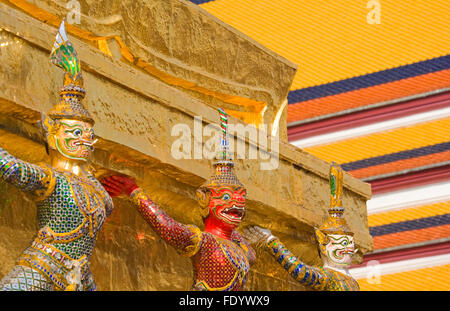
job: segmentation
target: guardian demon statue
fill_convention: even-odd
[[[297,281],[303,285],[312,289],[331,291],[355,291],[359,290],[359,286],[356,280],[349,274],[348,269],[351,265],[352,257],[356,251],[355,248],[353,234],[348,228],[345,220],[343,217],[344,210],[341,199],[343,188],[342,184],[343,174],[342,170],[338,165],[333,162],[330,169],[331,204],[328,211],[329,217],[321,227],[315,229],[317,241],[318,240],[321,257],[324,263],[322,267],[316,267],[310,266],[302,262],[296,257],[281,243],[279,239],[271,234],[270,230],[255,226],[247,228],[244,235],[248,240],[261,246],[269,251],[275,258],[280,265]]]
[[[214,163],[215,172],[211,179],[197,190],[197,195],[200,205],[205,227],[202,232],[197,226],[181,224],[169,216],[151,200],[144,190],[138,187],[132,178],[121,176],[112,176],[105,178],[102,182],[105,188],[113,197],[124,193],[130,196],[139,212],[157,234],[181,254],[191,258],[194,270],[194,281],[193,290],[229,291],[242,290],[251,264],[255,259],[255,252],[242,236],[236,231],[245,213],[245,202],[246,190],[236,177],[233,170],[234,165],[227,153],[227,117],[224,111],[219,109],[222,123],[223,137],[222,141],[223,151],[218,161]]]
[[[81,102],[85,95],[80,67],[76,52],[67,37],[63,21],[59,29],[51,55],[52,62],[65,70],[64,85],[60,92],[61,99],[42,119],[41,125],[47,141],[47,150],[51,158],[51,165],[35,165],[22,161],[0,148],[0,177],[5,181],[31,194],[37,202],[39,231],[30,246],[21,254],[12,270],[0,281],[0,290],[92,290],[96,288],[89,266],[97,235],[108,215],[112,212],[113,206],[112,199],[102,186],[87,169],[87,162],[92,152],[95,143],[93,129],[94,121]]]

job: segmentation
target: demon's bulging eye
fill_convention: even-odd
[[[347,241],[343,241],[342,244],[343,246],[347,246],[348,242]]]
[[[95,135],[92,133],[91,134],[90,138],[93,140]]]
[[[81,136],[82,135],[82,131],[79,129],[75,129],[73,132],[74,135],[77,136]]]
[[[224,200],[230,200],[231,198],[232,197],[228,194],[224,194],[222,198]]]

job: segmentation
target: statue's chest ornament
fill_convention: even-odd
[[[248,272],[250,268],[250,265],[248,260],[247,255],[243,249],[235,244],[236,243],[240,245],[239,241],[234,242],[225,240],[220,238],[219,244],[222,251],[225,256],[228,260],[236,269],[236,277],[233,286],[238,282],[242,286]]]
[[[104,192],[94,182],[74,175],[66,176],[66,177],[69,182],[71,192],[77,206],[87,221],[89,229],[89,233],[91,237],[94,237],[97,232],[102,226],[106,219],[105,198]]]

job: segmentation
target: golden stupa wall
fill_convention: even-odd
[[[320,264],[313,229],[325,220],[329,203],[328,164],[286,142],[285,100],[296,69],[294,65],[221,22],[190,2],[175,0],[152,1],[152,7],[145,1],[87,1],[80,1],[82,10],[81,25],[67,27],[68,34],[81,59],[87,94],[85,105],[96,120],[95,130],[100,139],[93,157],[93,166],[99,173],[113,171],[131,175],[152,194],[153,199],[178,221],[203,226],[194,192],[212,173],[211,161],[206,159],[191,159],[175,160],[170,152],[176,137],[170,136],[173,125],[186,124],[193,130],[194,116],[202,116],[203,125],[219,123],[216,107],[221,106],[234,113],[229,123],[244,124],[241,120],[258,125],[267,124],[270,132],[274,125],[280,127],[279,164],[276,170],[261,170],[261,160],[236,159],[236,174],[248,190],[247,212],[243,225],[256,224],[270,228],[296,254],[308,264]],[[0,146],[24,160],[34,162],[48,161],[36,122],[40,119],[40,111],[46,111],[58,100],[63,72],[49,63],[49,52],[59,23],[67,12],[62,1],[1,1],[0,5],[0,38],[9,45],[0,49]],[[180,256],[155,235],[127,199],[115,199],[115,210],[100,234],[93,257],[92,268],[99,290],[188,290],[192,284],[192,267],[189,260]],[[16,258],[37,232],[36,205],[21,192],[0,181],[0,277],[7,273]],[[364,253],[373,249],[367,223],[366,201],[371,194],[369,185],[344,174],[344,202],[347,222],[354,232],[358,248]],[[303,290],[266,253],[258,251],[258,259],[249,276],[247,290]],[[243,141],[247,148],[259,148],[259,142],[236,134],[234,141]],[[265,113],[257,117],[261,104]],[[268,135],[262,129],[258,135]],[[132,20],[146,21],[140,24]]]

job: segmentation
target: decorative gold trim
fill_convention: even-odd
[[[80,263],[80,264],[83,263],[81,266],[85,265],[87,262],[87,257],[86,255],[82,255],[79,259],[75,259],[71,257],[64,252],[55,247],[48,243],[43,242],[38,239],[35,239],[30,247],[40,252],[44,251],[37,246],[37,245],[46,246],[44,247],[49,248],[56,253],[59,253],[66,260],[72,263],[76,261]],[[55,261],[62,264],[65,268],[70,270],[72,268],[70,267],[65,265],[64,263],[50,255],[50,254],[46,253],[48,257],[49,256],[52,257]]]
[[[84,195],[86,202],[86,208],[89,215],[81,208],[82,204],[80,204],[79,199],[76,195],[73,188],[73,184],[71,181],[72,177],[65,175],[68,181],[71,193],[79,210],[85,218],[83,222],[87,220],[89,223],[89,232],[91,237],[94,237],[94,228],[96,228],[97,223],[96,219],[92,213],[94,210],[91,209],[91,203],[90,196],[86,192],[90,193],[99,207],[95,209],[102,208],[104,209],[106,214],[106,208],[104,202],[98,202],[97,198],[95,194],[99,192],[94,184],[84,182],[83,184],[85,192],[81,193]],[[76,177],[79,178],[81,177]]]
[[[85,254],[78,259],[72,258],[60,250],[47,243],[43,243],[36,238],[28,250],[39,253],[36,254],[32,253],[23,253],[18,259],[16,264],[29,267],[37,271],[46,278],[47,281],[55,286],[55,289],[60,291],[65,290],[73,290],[76,288],[76,284],[71,284],[67,277],[77,266],[73,264],[77,262],[80,269],[88,263],[88,258]],[[55,268],[60,270],[64,273],[55,273]],[[52,254],[55,253],[61,257],[59,259]],[[41,258],[41,256],[37,254],[42,254],[46,256]],[[51,260],[50,265],[48,264],[48,260]],[[45,250],[50,249],[50,253]],[[47,262],[44,258],[47,258]]]
[[[62,291],[65,289],[53,282],[49,276],[44,273],[34,265],[30,263],[27,259],[28,257],[31,261],[32,259],[39,260],[39,263],[49,271],[51,271],[50,267],[45,263],[37,258],[32,258],[32,256],[23,254],[20,259],[17,260],[16,265],[19,265],[28,267],[36,271],[46,279],[48,283],[50,283],[54,285],[56,291]],[[56,278],[57,277],[60,282],[63,283],[62,279],[64,279],[59,275],[58,275],[54,277]]]
[[[42,180],[43,185],[44,184],[48,184],[47,188],[45,190],[41,190],[35,191],[34,196],[35,196],[34,201],[36,202],[40,202],[44,200],[50,196],[54,190],[56,183],[57,178],[54,175],[54,174],[53,170],[43,163],[38,163],[37,165],[43,169],[45,174],[45,176]]]
[[[47,226],[43,228],[39,231],[38,236],[40,241],[46,243],[51,243],[62,244],[69,243],[80,238],[84,234],[87,220],[85,216],[83,221],[78,227],[71,231],[63,233],[58,233],[54,232],[51,228]],[[66,238],[67,236],[73,236],[67,240]],[[79,234],[77,233],[82,232]]]
[[[178,253],[186,257],[191,257],[195,255],[199,250],[201,246],[202,238],[202,234],[201,230],[197,227],[193,225],[187,225],[188,229],[194,234],[191,238],[191,240],[192,244],[188,246],[183,250],[178,250]]]
[[[200,281],[195,284],[195,287],[200,286],[204,287],[206,290],[211,291],[224,291],[230,288],[230,287],[236,280],[236,278],[239,278],[239,271],[236,271],[234,276],[230,282],[226,285],[222,287],[217,288],[213,288],[209,286],[206,282],[207,281]]]
[[[145,201],[146,200],[153,202],[150,198],[146,192],[146,191],[141,188],[137,188],[130,194],[130,198],[134,205],[139,206],[140,206],[140,201],[143,200]]]

